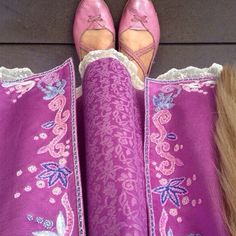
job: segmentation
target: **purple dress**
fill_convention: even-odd
[[[102,52],[89,53],[80,67],[83,78],[82,96],[76,99],[74,73],[71,60],[50,71],[21,80],[0,82],[0,157],[3,164],[0,173],[0,199],[1,205],[0,228],[1,236],[19,235],[60,236],[82,235],[101,236],[174,236],[224,236],[229,235],[223,221],[221,195],[216,173],[217,163],[217,155],[213,137],[214,133],[215,109],[214,88],[217,75],[213,70],[195,71],[194,75],[190,73],[183,73],[181,79],[175,77],[175,73],[169,73],[158,80],[147,79],[145,85],[136,79],[134,66],[122,54],[112,51]]]

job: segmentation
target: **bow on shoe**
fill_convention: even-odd
[[[142,22],[140,23],[144,24],[148,22],[147,20],[147,16],[143,15],[145,16],[142,16],[134,14],[133,17],[135,17],[131,20],[134,22]]]
[[[101,16],[102,15],[99,15],[95,16],[89,16],[88,21],[88,22],[92,24],[92,23],[96,23],[102,27],[103,27],[105,26],[101,24],[103,21],[104,23],[104,21]]]

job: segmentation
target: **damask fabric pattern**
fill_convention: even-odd
[[[67,60],[64,64],[50,71],[25,78],[27,79],[8,80],[4,81],[4,76],[0,82],[0,158],[1,162],[0,179],[0,203],[1,207],[0,222],[0,236],[44,235],[51,236],[64,236],[85,235],[80,175],[78,153],[77,147],[75,107],[75,81],[73,64],[71,60]]]
[[[86,70],[83,80],[84,121],[87,171],[87,189],[88,235],[118,236],[122,235],[127,236],[143,236],[148,234],[147,221],[147,213],[145,195],[143,148],[143,121],[140,116],[144,114],[138,107],[143,107],[143,92],[136,93],[131,84],[131,80],[130,75],[125,67],[118,60],[111,58],[97,60],[89,64]]]
[[[217,157],[216,148],[214,144],[214,124],[216,116],[215,99],[215,77],[207,77],[199,79],[197,75],[194,77],[176,81],[162,81],[147,79],[145,87],[146,113],[145,131],[145,164],[146,177],[150,235],[173,236],[187,236],[214,235],[221,236],[228,235],[223,221],[221,196],[216,172],[217,166]]]

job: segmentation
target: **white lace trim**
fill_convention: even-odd
[[[178,69],[174,68],[163,74],[154,79],[156,80],[165,81],[173,81],[184,80],[193,79],[198,80],[209,77],[219,77],[223,69],[223,66],[215,63],[214,63],[208,68],[199,68],[191,66],[182,69]],[[144,90],[144,82],[140,81],[138,82],[140,85],[140,90]],[[142,87],[141,85],[142,82]]]
[[[191,66],[187,67],[183,69],[178,69],[174,68],[170,70],[166,73],[161,75],[156,78],[158,80],[180,80],[193,79],[191,78],[197,79],[201,79],[207,77],[219,77],[223,68],[224,67],[220,65],[215,63],[210,67],[208,68],[199,68]]]
[[[108,57],[114,58],[120,61],[128,70],[130,74],[133,87],[139,90],[144,90],[144,82],[138,77],[137,72],[137,68],[135,64],[131,61],[123,54],[113,49],[103,50],[92,51],[85,56],[79,67],[81,77],[83,77],[88,64],[102,58],[110,58]],[[223,66],[215,63],[211,67],[207,68],[199,68],[191,66],[182,69],[178,69],[174,68],[163,74],[157,77],[156,80],[166,80],[173,81],[180,80],[195,79],[197,80],[208,77],[219,77],[222,70],[223,70]]]
[[[30,76],[34,74],[33,73],[30,68],[17,68],[9,69],[5,67],[0,67],[0,80],[5,81],[17,80],[21,80]]]
[[[80,73],[82,78],[83,78],[85,71],[88,65],[93,62],[99,59],[108,58],[113,58],[119,60],[126,68],[129,72],[131,76],[131,81],[133,85],[136,89],[143,89],[143,83],[137,74],[137,68],[135,64],[131,61],[128,58],[128,57],[123,54],[119,52],[114,49],[111,49],[107,50],[98,50],[89,52],[84,58],[82,62],[80,63],[79,68]]]

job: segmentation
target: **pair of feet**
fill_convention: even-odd
[[[160,32],[158,20],[153,3],[149,0],[129,0],[125,8],[121,19],[119,33],[119,51],[129,57],[136,65],[138,69],[138,77],[143,80],[149,74],[151,65],[155,57],[157,49],[159,44]],[[104,50],[116,47],[115,46],[115,31],[112,18],[106,3],[102,0],[82,0],[77,10],[74,26],[74,39],[77,51],[78,54],[81,60],[89,51],[96,50]]]

